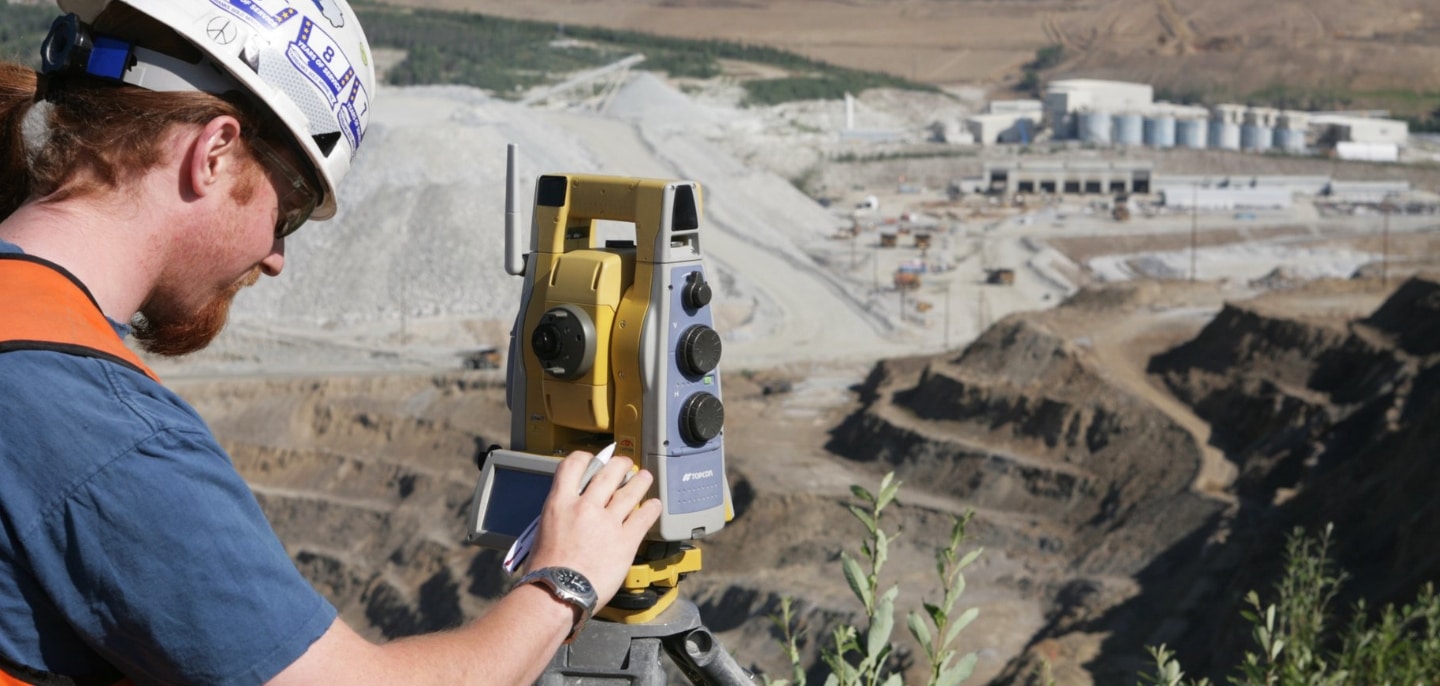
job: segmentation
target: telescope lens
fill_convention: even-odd
[[[594,324],[585,311],[573,305],[560,305],[545,312],[531,334],[530,343],[531,348],[546,373],[563,380],[574,380],[588,372],[593,366],[597,344]]]
[[[532,348],[539,359],[543,361],[551,361],[559,357],[562,352],[559,337],[559,333],[552,324],[540,324],[533,333],[531,342]]]

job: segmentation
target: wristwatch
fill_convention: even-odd
[[[563,643],[568,644],[575,639],[595,609],[598,600],[596,592],[587,578],[575,570],[564,567],[546,567],[530,572],[517,581],[512,588],[532,583],[539,584],[551,592],[557,599],[570,604],[579,610],[574,625]]]

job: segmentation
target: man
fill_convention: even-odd
[[[203,347],[218,333],[237,290],[283,269],[285,237],[308,219],[334,216],[337,187],[362,139],[374,83],[365,37],[344,0],[60,0],[63,12],[43,47],[43,75],[17,65],[0,65],[0,496],[0,684],[105,684],[121,682],[183,684],[516,684],[532,682],[575,626],[619,588],[641,538],[659,514],[659,502],[644,498],[652,477],[643,471],[622,485],[631,461],[616,458],[577,496],[588,456],[577,453],[560,464],[530,563],[541,582],[519,584],[482,619],[454,631],[374,645],[355,634],[296,571],[247,488],[200,418],[120,342],[131,331],[147,350],[177,356]],[[592,584],[598,597],[576,599],[553,579]]]

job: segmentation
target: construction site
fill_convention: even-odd
[[[892,470],[902,481],[890,568],[902,608],[919,607],[933,583],[933,549],[948,536],[951,516],[974,509],[973,544],[985,547],[961,603],[981,612],[956,647],[980,656],[971,683],[1030,684],[1044,664],[1058,684],[1134,683],[1150,645],[1176,645],[1197,675],[1216,672],[1237,650],[1234,609],[1246,590],[1269,585],[1277,562],[1264,556],[1290,527],[1339,522],[1338,555],[1358,582],[1344,597],[1394,601],[1440,573],[1435,537],[1440,373],[1440,179],[1427,138],[1384,130],[1385,117],[1170,106],[1147,100],[1147,86],[1090,80],[1055,83],[1044,101],[993,100],[981,92],[864,91],[844,100],[742,108],[733,79],[676,80],[634,69],[632,61],[513,102],[457,85],[383,89],[376,95],[367,141],[342,189],[337,219],[301,230],[287,244],[285,273],[239,295],[226,333],[202,354],[152,364],[214,427],[301,569],[354,626],[376,640],[441,629],[481,613],[507,586],[496,554],[462,544],[477,454],[509,437],[505,369],[522,283],[502,269],[505,145],[518,146],[523,199],[542,173],[573,172],[699,181],[704,193],[701,232],[723,346],[726,466],[737,518],[702,544],[707,564],[682,587],[742,666],[777,677],[789,671],[769,618],[792,596],[812,638],[802,648],[818,679],[818,648],[831,627],[862,617],[834,560],[858,545],[862,529],[845,511],[853,483],[871,487]]]

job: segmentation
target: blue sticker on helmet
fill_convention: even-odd
[[[354,81],[348,100],[340,105],[337,115],[342,126],[342,130],[350,144],[352,152],[357,150],[362,140],[368,115],[368,98],[359,80]]]
[[[212,4],[263,32],[270,33],[298,15],[300,19],[293,38],[283,45],[286,60],[324,96],[336,120],[337,127],[349,141],[351,156],[358,149],[368,121],[369,98],[365,83],[360,79],[347,54],[330,34],[314,20],[291,7],[289,0],[211,0]],[[339,28],[345,25],[344,13],[333,0],[310,0],[331,25]]]
[[[326,94],[332,107],[338,103],[341,94],[355,78],[355,72],[345,55],[331,37],[308,18],[303,18],[297,38],[286,50],[287,57],[301,72]]]
[[[247,20],[253,25],[265,29],[274,29],[299,13],[292,8],[287,0],[211,0],[212,4],[239,18]]]

